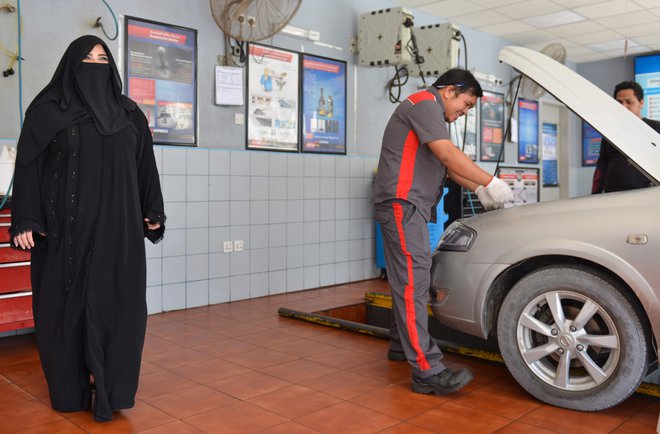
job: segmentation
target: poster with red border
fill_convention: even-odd
[[[481,161],[504,161],[504,151],[503,147],[504,139],[504,95],[496,92],[484,91],[481,100]]]
[[[250,43],[248,47],[246,115],[246,149],[298,152],[299,148],[299,110],[300,88],[299,71],[300,53],[258,44]]]

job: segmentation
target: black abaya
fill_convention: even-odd
[[[90,372],[95,380],[94,416],[98,420],[111,420],[113,411],[133,407],[138,383],[141,356],[146,326],[146,266],[144,236],[157,243],[163,235],[165,218],[159,179],[153,152],[151,134],[145,117],[139,109],[127,110],[129,123],[114,133],[101,135],[91,116],[79,118],[56,133],[40,152],[29,161],[17,159],[12,214],[12,237],[26,230],[32,230],[35,237],[31,266],[34,314],[38,348],[53,407],[60,411],[76,411],[88,409],[91,402]],[[24,128],[40,123],[52,110],[60,110],[55,102],[46,102],[28,111]],[[148,230],[143,218],[162,224],[159,230]],[[28,144],[23,149],[36,149]],[[19,141],[19,156],[23,144]]]

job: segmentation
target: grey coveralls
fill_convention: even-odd
[[[429,141],[450,139],[444,116],[445,109],[437,89],[431,87],[410,96],[398,106],[386,126],[374,188],[376,219],[381,225],[388,278],[392,291],[394,321],[390,330],[390,349],[404,352],[416,375],[425,378],[441,372],[446,367],[441,361],[443,355],[428,332],[428,317],[427,304],[429,297],[431,259],[427,221],[435,222],[435,208],[441,197],[446,169],[426,145]]]

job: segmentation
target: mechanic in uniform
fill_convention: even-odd
[[[506,182],[485,172],[451,142],[447,124],[466,114],[483,94],[480,84],[468,70],[453,69],[446,72],[429,88],[411,95],[397,107],[386,126],[374,188],[374,197],[376,220],[381,224],[388,279],[392,291],[393,307],[393,322],[390,332],[390,346],[387,357],[391,360],[407,360],[412,366],[412,391],[419,393],[447,394],[456,391],[470,382],[473,376],[469,369],[449,370],[442,362],[443,355],[428,331],[428,315],[427,306],[430,283],[431,255],[427,222],[436,222],[436,207],[442,195],[444,181],[447,176],[464,187],[476,192],[486,210],[501,208],[514,197]]]
[[[631,163],[627,157],[611,144],[607,139],[603,138],[600,152],[593,178],[592,189],[592,194],[614,192],[648,187],[652,185],[649,179]],[[640,118],[653,129],[660,133],[660,122],[642,117],[641,113],[644,103],[644,95],[642,87],[638,83],[631,81],[623,81],[616,86],[614,92],[614,98],[626,108]]]

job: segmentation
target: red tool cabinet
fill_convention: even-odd
[[[4,208],[0,213],[0,332],[26,328],[34,326],[32,307],[32,296],[30,280],[30,254],[12,249],[9,245],[10,210]]]

